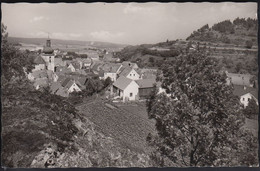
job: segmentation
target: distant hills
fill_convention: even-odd
[[[52,45],[64,46],[83,46],[97,48],[122,48],[126,46],[128,46],[127,45],[111,43],[109,42],[90,41],[66,40],[56,39],[55,39],[51,39],[52,43]],[[46,41],[46,38],[30,38],[12,37],[8,37],[8,41],[11,43],[16,44],[20,43],[21,44],[29,44],[34,45],[41,46],[45,45]]]

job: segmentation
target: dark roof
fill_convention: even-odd
[[[102,67],[102,69],[106,72],[112,73],[116,73],[120,67],[121,65],[122,64],[110,63],[106,63],[108,64],[104,64]]]
[[[129,67],[125,67],[119,74],[121,76],[122,76],[126,77],[132,70],[133,69]]]
[[[71,65],[76,69],[80,69],[80,64],[77,62],[72,62]]]
[[[139,88],[149,88],[153,87],[156,82],[156,80],[154,79],[143,79],[139,80],[136,80],[136,82],[139,86]]]
[[[230,78],[232,83],[235,85],[241,85],[250,86],[250,79],[254,76],[247,74],[241,74],[231,73],[227,73],[227,77],[229,77]]]
[[[233,94],[240,97],[240,96],[244,95],[248,93],[252,94],[257,100],[258,98],[258,90],[256,88],[244,86],[238,85],[234,85],[234,87]]]
[[[63,80],[62,84],[61,82],[62,87],[64,87],[68,84],[71,79],[72,78],[65,78],[67,79]]]
[[[50,47],[48,47],[44,46],[43,49],[43,53],[47,54],[51,54],[55,51]]]
[[[124,90],[132,81],[132,80],[123,76],[119,77],[113,84],[114,86],[122,90]]]
[[[34,60],[34,63],[37,64],[45,64],[45,62],[42,57],[37,55]]]

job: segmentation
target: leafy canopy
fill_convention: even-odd
[[[156,120],[157,135],[150,134],[147,139],[150,144],[155,147],[157,152],[163,157],[158,162],[161,166],[166,159],[171,161],[174,166],[226,166],[235,164],[230,159],[231,154],[238,154],[234,147],[239,145],[233,140],[240,137],[237,136],[240,128],[244,123],[244,117],[241,112],[238,100],[232,93],[232,87],[226,85],[226,77],[225,73],[221,74],[216,68],[217,62],[215,59],[205,56],[203,52],[195,52],[190,54],[176,57],[176,60],[162,66],[162,75],[157,79],[162,82],[162,86],[169,95],[163,93],[159,94],[154,93],[149,101],[147,108],[149,117]]]

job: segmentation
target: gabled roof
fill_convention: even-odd
[[[76,69],[80,69],[80,64],[77,62],[73,62],[69,65],[71,65]]]
[[[139,88],[149,88],[153,87],[156,82],[156,80],[154,79],[143,79],[139,80],[136,80],[136,82],[139,86]]]
[[[66,87],[68,83],[69,83],[71,79],[69,78],[67,78],[61,83],[62,87]]]
[[[93,69],[91,70],[98,71],[100,67],[102,64],[98,63],[94,63],[91,68]]]
[[[117,72],[121,65],[122,64],[111,63],[107,63],[103,65],[102,68],[104,71],[104,72],[115,73]]]
[[[126,77],[132,70],[132,68],[128,67],[124,67],[124,69],[118,74],[121,76],[122,76]]]
[[[58,82],[53,82],[50,87],[52,93],[58,92],[57,91],[58,89],[62,87],[60,83]]]
[[[231,73],[227,73],[227,77],[231,78],[231,82],[235,85],[241,85],[250,86],[250,79],[254,76],[247,74],[241,74]]]
[[[38,55],[37,55],[34,60],[33,62],[36,64],[46,64],[42,57]]]
[[[130,79],[123,76],[119,77],[113,84],[114,86],[122,90],[124,90],[133,80]]]
[[[249,87],[238,85],[234,85],[234,87],[233,94],[240,97],[248,93],[252,94],[257,100],[258,98],[258,90],[255,88]]]

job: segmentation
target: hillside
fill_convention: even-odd
[[[52,45],[56,45],[71,46],[83,46],[97,48],[122,48],[126,46],[128,46],[127,45],[111,43],[107,42],[89,41],[68,40],[55,39],[51,39],[52,41]],[[28,38],[12,37],[8,37],[8,41],[11,43],[15,44],[19,43],[28,44],[34,45],[41,46],[45,45],[46,41],[46,38]]]
[[[226,20],[215,24],[210,28],[209,28],[208,24],[205,25],[196,31],[195,31],[186,39],[189,41],[204,41],[214,43],[222,43],[235,45],[238,47],[245,47],[250,49],[253,46],[257,46],[257,35],[258,21],[255,19],[247,18],[249,19],[240,18],[236,18],[232,23],[230,20]]]
[[[237,18],[232,22],[228,20],[214,24],[210,29],[208,25],[201,26],[201,28],[194,32],[185,40],[169,40],[155,44],[147,44],[135,46],[127,46],[115,55],[123,61],[128,60],[137,63],[139,67],[155,67],[160,68],[163,64],[169,60],[174,60],[175,56],[188,54],[191,50],[196,50],[205,51],[208,55],[217,59],[219,63],[218,67],[229,72],[242,73],[248,73],[257,76],[258,69],[257,60],[258,47],[257,46],[257,20],[253,19],[243,19]]]

